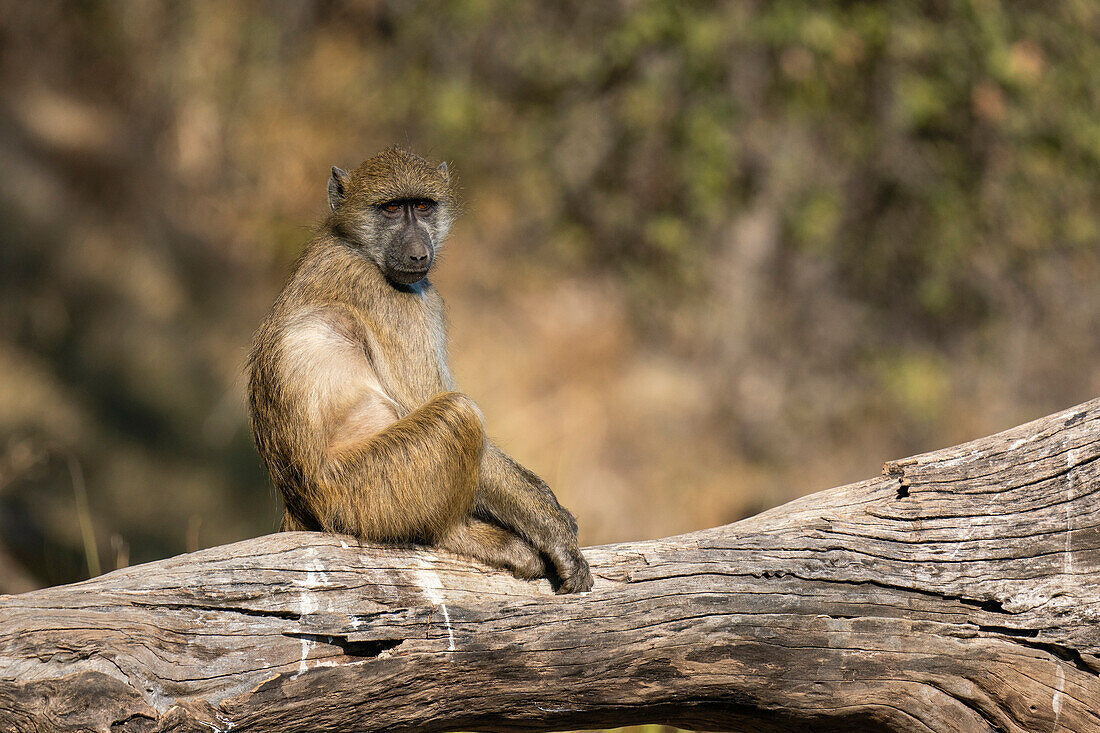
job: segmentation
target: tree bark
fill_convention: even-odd
[[[732,525],[654,541],[586,548],[597,581],[592,593],[556,596],[547,582],[524,582],[442,552],[360,545],[348,537],[311,533],[271,535],[110,573],[82,583],[0,598],[0,731],[239,731],[546,730],[656,722],[708,729],[768,731],[1100,731],[1100,399],[963,446],[885,464],[884,476],[814,494]]]

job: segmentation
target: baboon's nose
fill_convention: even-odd
[[[419,228],[408,227],[405,231],[402,242],[403,246],[403,266],[411,270],[418,271],[426,270],[430,266],[432,255],[432,250],[428,234]]]

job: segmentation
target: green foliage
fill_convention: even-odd
[[[830,261],[837,289],[884,311],[886,318],[936,334],[979,325],[996,311],[994,288],[1029,256],[1096,244],[1095,208],[1100,190],[1100,111],[1093,90],[1100,87],[1097,14],[1078,4],[1037,7],[961,2],[941,5],[785,1],[749,8],[699,3],[647,2],[628,5],[475,3],[390,6],[383,77],[362,81],[385,84],[387,100],[410,88],[427,103],[410,105],[393,118],[401,126],[429,116],[432,136],[449,150],[468,150],[473,165],[494,171],[506,182],[533,165],[553,175],[520,189],[522,209],[540,212],[539,226],[569,232],[570,252],[585,254],[590,266],[659,273],[672,289],[696,286],[728,227],[766,194],[787,224],[779,247]],[[436,41],[437,29],[452,24],[470,41]],[[980,261],[993,276],[977,283],[973,270]]]
[[[728,498],[730,463],[784,449],[808,466],[825,453],[840,462],[829,441],[863,425],[957,426],[960,392],[982,387],[986,402],[1028,400],[1051,409],[1092,394],[1100,348],[1100,12],[1094,3],[904,2],[553,2],[169,3],[86,0],[79,2],[9,4],[0,27],[0,74],[6,130],[0,148],[7,175],[0,186],[0,386],[0,431],[73,447],[87,465],[90,510],[133,544],[134,562],[182,550],[179,520],[202,506],[202,541],[220,541],[271,529],[267,497],[238,401],[247,339],[324,206],[323,188],[329,165],[353,166],[373,151],[398,142],[453,163],[471,205],[455,236],[476,241],[447,297],[485,305],[488,324],[529,317],[518,330],[568,353],[568,380],[552,358],[511,371],[535,385],[516,404],[558,402],[545,385],[581,381],[584,348],[606,347],[588,358],[598,385],[591,402],[651,406],[651,393],[668,395],[669,414],[568,422],[602,448],[571,456],[555,434],[538,434],[547,465],[576,466],[575,477],[625,464],[623,483],[668,492],[686,469]],[[77,527],[62,510],[73,494],[66,471],[0,504],[19,526]],[[657,435],[672,463],[655,469],[623,455],[652,455],[643,441]],[[467,333],[466,352],[479,353],[500,338],[495,325],[486,336]],[[691,449],[664,445],[673,424]],[[530,420],[524,430],[553,430],[554,420]],[[561,315],[541,302],[546,291],[560,299]],[[621,537],[640,526],[623,512]],[[40,538],[24,531],[23,548],[40,546]],[[142,488],[163,487],[154,502]]]

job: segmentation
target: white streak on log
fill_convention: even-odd
[[[229,733],[235,725],[233,722],[227,719],[219,713],[215,713],[219,722],[227,725],[224,728],[211,722],[198,720],[196,722],[201,725],[209,728],[217,733]]]
[[[1060,666],[1057,668],[1058,682],[1058,686],[1052,700],[1052,708],[1055,715],[1052,731],[1057,731],[1063,706],[1063,701],[1066,678],[1064,670]]]
[[[323,571],[323,566],[313,558],[316,552],[315,548],[309,547],[307,553],[310,559],[307,565],[306,581],[299,583],[304,586],[299,601],[299,615],[304,618],[318,610],[319,605],[311,589],[318,587],[328,578]],[[308,670],[307,660],[314,643],[304,634],[301,639],[301,655],[298,670],[290,679],[296,679]]]
[[[443,587],[439,577],[430,563],[421,557],[417,557],[418,567],[414,571],[414,576],[418,585],[423,592],[425,598],[435,605],[439,606],[443,614],[449,639],[449,651],[455,651],[455,643],[448,610],[442,593]],[[438,561],[434,555],[428,554],[427,559],[433,562]]]

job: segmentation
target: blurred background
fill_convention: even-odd
[[[153,2],[2,2],[0,6],[0,592],[15,592],[273,531],[281,511],[254,452],[246,423],[244,366],[250,337],[326,209],[325,184],[333,163],[348,168],[395,142],[454,167],[468,203],[434,279],[450,305],[453,371],[483,408],[495,439],[544,478],[580,519],[584,544],[658,537],[730,522],[808,492],[876,475],[883,461],[979,437],[1097,396],[1100,384],[1100,9],[1092,2],[642,2]]]

